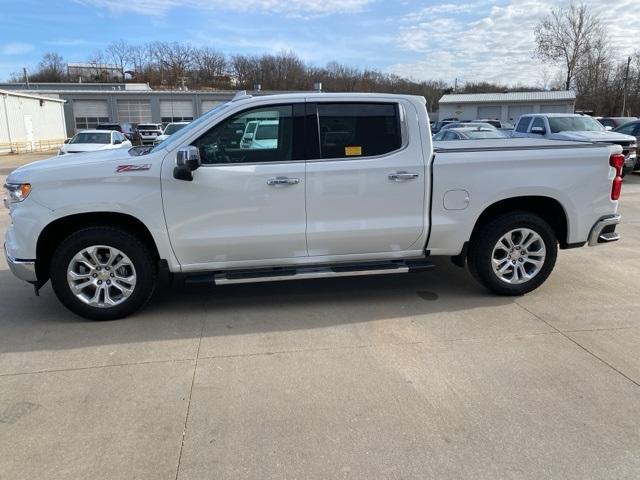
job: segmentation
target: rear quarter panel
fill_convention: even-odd
[[[456,255],[461,252],[464,244],[470,237],[477,220],[483,211],[498,201],[521,196],[545,196],[556,200],[563,206],[568,222],[568,244],[586,241],[591,227],[600,217],[617,211],[618,202],[610,200],[611,184],[615,174],[614,169],[609,166],[609,155],[622,150],[619,146],[599,146],[580,144],[570,146],[538,148],[534,147],[516,150],[484,149],[481,144],[468,142],[456,142],[460,148],[469,147],[469,151],[436,151],[433,166],[432,228],[427,247],[433,255]],[[469,206],[462,210],[446,210],[444,203],[445,193],[451,190],[464,190],[468,192]]]

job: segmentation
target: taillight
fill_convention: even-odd
[[[611,200],[617,200],[620,198],[622,183],[622,170],[624,165],[625,159],[624,154],[614,154],[610,156],[610,166],[616,170],[616,174],[612,185],[611,196]]]

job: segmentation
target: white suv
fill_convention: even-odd
[[[138,124],[137,129],[141,137],[143,144],[153,144],[157,137],[164,134],[161,124],[157,124],[153,123],[151,124],[146,123],[142,124]]]

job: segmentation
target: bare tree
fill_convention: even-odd
[[[106,47],[105,51],[113,63],[113,64],[117,66],[120,72],[123,81],[125,81],[125,75],[126,67],[131,59],[131,46],[124,40],[120,39],[111,43]]]
[[[34,74],[30,76],[30,80],[36,82],[61,82],[67,79],[66,65],[62,56],[55,52],[46,52],[43,56],[38,65],[38,69]]]
[[[567,8],[553,9],[549,15],[540,20],[534,30],[536,45],[536,56],[546,62],[562,64],[566,74],[565,81],[565,89],[569,89],[582,61],[597,40],[603,37],[604,31],[601,21],[593,14],[589,10],[585,4],[576,4],[571,2]]]
[[[193,61],[197,77],[197,82],[201,85],[214,86],[218,86],[222,85],[227,86],[229,82],[229,78],[227,70],[228,67],[226,57],[220,52],[210,47],[204,47],[193,50]]]

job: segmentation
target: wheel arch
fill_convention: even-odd
[[[156,261],[160,261],[161,257],[155,241],[148,227],[136,217],[124,213],[112,212],[92,212],[75,214],[59,218],[46,225],[39,235],[36,245],[36,273],[40,286],[49,279],[51,259],[55,250],[62,241],[73,233],[84,228],[93,227],[109,227],[118,228],[134,235],[142,241],[152,254]]]
[[[539,216],[549,224],[553,230],[558,240],[561,249],[569,248],[571,246],[568,242],[569,224],[568,216],[564,208],[560,202],[552,197],[544,196],[520,196],[499,200],[485,208],[476,221],[469,241],[473,241],[474,236],[482,225],[498,216],[509,212],[518,211],[523,211],[535,214]]]

